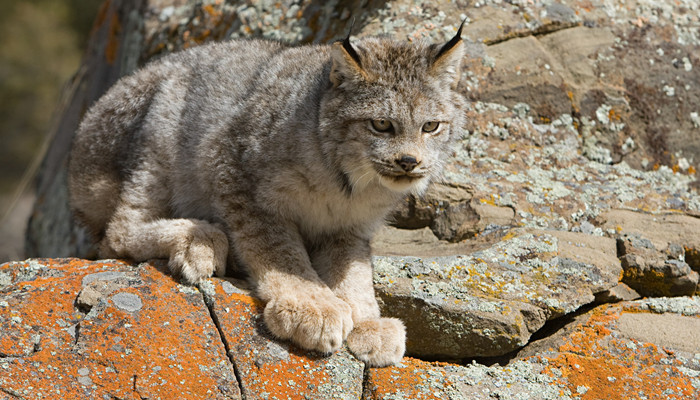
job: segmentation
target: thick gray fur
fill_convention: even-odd
[[[398,319],[381,318],[373,290],[369,238],[388,212],[406,193],[419,193],[439,175],[447,148],[463,124],[463,98],[455,91],[464,46],[459,38],[443,46],[369,38],[352,42],[296,47],[256,40],[210,44],[167,56],[118,81],[87,113],[75,137],[71,155],[69,181],[73,213],[94,235],[101,257],[126,257],[138,260],[167,257],[171,271],[191,283],[235,267],[245,268],[255,285],[257,294],[266,304],[263,317],[272,334],[309,349],[330,352],[339,348],[345,339],[354,355],[374,366],[398,362],[404,354],[405,328]]]

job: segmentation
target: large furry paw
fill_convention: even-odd
[[[311,291],[291,294],[285,294],[268,302],[264,311],[264,320],[271,333],[280,339],[288,339],[304,348],[328,353],[338,350],[342,345],[344,340],[353,328],[350,306],[342,300],[338,298],[329,290],[309,290]]]
[[[357,358],[373,367],[381,367],[394,364],[401,360],[405,351],[405,328],[403,324],[400,320],[393,318],[377,318],[363,321],[357,324],[346,340],[349,349]]]
[[[228,240],[223,231],[211,224],[202,222],[188,227],[186,235],[178,240],[169,261],[169,269],[175,274],[181,276],[186,283],[194,284],[205,278],[211,277],[215,272],[217,276],[225,276],[228,247]]]

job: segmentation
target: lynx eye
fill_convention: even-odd
[[[429,121],[424,124],[422,128],[422,131],[426,133],[435,133],[439,127],[440,123],[436,121]]]
[[[392,132],[394,129],[393,125],[390,120],[384,119],[377,119],[371,121],[372,128],[377,131],[382,133],[387,132]]]

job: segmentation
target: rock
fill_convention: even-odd
[[[636,247],[652,248],[665,254],[681,256],[693,270],[700,272],[700,235],[700,217],[675,213],[664,213],[654,214],[624,210],[610,210],[599,215],[600,227],[616,235],[632,235],[641,240],[647,239],[650,243],[646,244],[639,243]]]
[[[478,222],[479,218],[471,208],[468,202],[474,197],[470,186],[437,183],[430,186],[426,193],[418,198],[412,195],[407,197],[392,216],[392,225],[399,228],[412,229],[417,229],[430,226],[438,238],[446,240],[459,241],[468,236],[473,236],[474,232],[473,227]],[[440,225],[442,229],[436,226]]]
[[[600,214],[597,221],[606,232],[618,238],[618,252],[625,270],[624,281],[642,295],[649,296],[663,296],[686,295],[695,293],[699,278],[700,265],[697,257],[700,241],[697,234],[700,230],[700,219],[694,216],[674,213],[662,213],[654,214],[625,210],[613,209]]]
[[[424,257],[413,251],[414,256],[375,256],[373,262],[375,270],[375,287],[383,314],[403,319],[407,327],[407,351],[410,355],[432,358],[460,358],[503,355],[524,346],[532,334],[544,325],[546,321],[569,313],[594,300],[594,294],[613,287],[617,284],[621,269],[615,254],[615,241],[605,238],[592,238],[587,235],[553,231],[512,231],[501,241],[487,248],[469,254],[435,257]]]
[[[408,358],[394,367],[368,369],[365,398],[372,399],[413,398],[476,399],[506,399],[525,398],[548,399],[581,399],[654,398],[695,399],[700,391],[700,357],[697,352],[700,347],[700,298],[685,298],[644,300],[600,306],[578,317],[553,336],[533,343],[520,352],[517,358],[504,366],[485,366],[474,363],[465,366],[443,363],[432,363]],[[649,326],[663,326],[668,329],[648,329]]]
[[[596,294],[596,303],[613,303],[623,301],[628,301],[635,300],[641,297],[639,293],[622,282],[610,289]]]
[[[296,347],[290,343],[274,339],[264,325],[262,316],[263,304],[245,291],[233,285],[228,280],[210,279],[201,284],[213,317],[221,331],[228,350],[229,356],[233,361],[241,381],[242,393],[245,399],[286,399],[290,398],[317,399],[358,399],[362,392],[364,364],[356,359],[345,349],[330,355],[312,353]]]
[[[540,41],[532,35],[520,38],[516,38],[487,47],[487,55],[495,60],[494,72],[495,86],[481,97],[481,101],[501,104],[511,107],[518,103],[530,104],[530,108],[536,117],[546,118],[571,112],[571,103],[565,91],[560,90],[564,83],[562,76],[558,73],[542,74],[540,69],[558,65],[553,55],[549,54]]]
[[[395,366],[368,370],[344,350],[329,357],[301,351],[288,344],[270,339],[260,323],[260,305],[237,281],[209,279],[199,289],[180,285],[163,273],[164,263],[132,265],[117,261],[93,262],[73,259],[31,260],[0,265],[1,286],[0,298],[0,391],[8,396],[24,398],[64,397],[175,398],[240,398],[234,365],[246,398],[290,399],[315,398],[389,399],[394,398],[515,398],[525,392],[537,399],[591,399],[632,397],[694,399],[700,389],[700,359],[696,353],[700,345],[700,297],[657,298],[600,306],[579,316],[552,336],[529,344],[506,366],[436,363],[407,358]],[[93,287],[98,300],[86,314],[74,306],[75,295]],[[666,329],[646,329],[650,326],[662,326]]]
[[[0,292],[0,392],[25,398],[213,398],[250,399],[359,399],[362,393],[365,366],[346,350],[330,355],[312,353],[272,338],[262,323],[262,304],[241,287],[241,282],[213,278],[201,283],[200,289],[178,284],[165,273],[165,263],[131,265],[120,261],[88,261],[73,259],[47,259],[3,264],[0,268],[3,283]]]
[[[665,252],[658,251],[652,242],[635,234],[622,236],[618,241],[618,247],[622,264],[624,270],[623,281],[643,296],[666,296],[691,295],[695,293],[700,279],[698,272],[692,270],[685,261],[683,248],[676,244],[669,244]]]
[[[674,4],[640,5],[609,12],[611,6],[604,0],[599,0],[586,7],[571,1],[563,1],[556,6],[537,3],[519,4],[490,4],[466,11],[471,23],[465,30],[465,36],[484,43],[494,68],[488,81],[481,81],[473,96],[479,100],[499,103],[512,107],[519,103],[528,103],[539,121],[552,121],[564,114],[570,114],[579,120],[589,157],[608,163],[624,160],[635,166],[650,169],[655,165],[684,165],[680,158],[697,159],[698,141],[687,134],[695,127],[691,114],[698,97],[684,86],[698,73],[693,66],[696,62],[692,56],[699,43],[687,19],[680,17],[684,10],[697,9],[698,5],[689,1]],[[554,24],[547,20],[554,14],[558,18],[568,14],[555,9],[559,7],[574,9],[573,16]],[[680,138],[686,138],[686,147],[681,145]],[[676,113],[671,103],[681,107]]]
[[[90,311],[92,307],[98,304],[100,299],[103,297],[101,293],[92,287],[86,287],[81,290],[76,299],[76,306],[82,311],[86,313]]]
[[[218,331],[198,290],[177,284],[158,267],[145,263],[135,267],[120,261],[86,261],[74,259],[54,260],[31,260],[0,265],[0,273],[9,278],[0,290],[0,392],[20,398],[195,398],[240,399],[239,385]]]
[[[700,321],[700,299],[696,297],[641,300],[600,306],[578,317],[564,329],[547,339],[534,343],[517,357],[522,360],[541,362],[550,372],[559,376],[558,381],[567,383],[572,393],[583,391],[581,398],[599,399],[604,398],[627,398],[631,396],[645,396],[649,398],[694,398],[700,389],[700,359],[697,354],[700,344],[700,337],[696,334]],[[644,377],[643,381],[638,379],[641,373]],[[648,329],[653,326],[665,329]]]
[[[602,215],[613,210],[624,208],[633,210],[642,209],[656,213],[665,213],[672,207],[690,215],[700,209],[700,198],[689,184],[693,178],[664,167],[648,172],[633,169],[625,163],[606,165],[584,159],[581,155],[581,137],[569,115],[545,125],[536,125],[524,118],[516,116],[523,110],[510,110],[499,105],[475,103],[470,115],[472,127],[471,134],[462,138],[446,165],[445,179],[453,184],[470,185],[475,196],[471,203],[490,204],[515,210],[512,225],[582,232],[601,236],[605,234],[614,235],[614,230],[610,233]]]
[[[453,255],[469,253],[481,248],[487,247],[497,241],[499,236],[497,233],[489,237],[480,237],[479,240],[473,240],[457,243],[453,243],[438,239],[433,232],[427,227],[419,229],[398,229],[390,226],[386,226],[379,229],[373,238],[372,243],[372,247],[374,255],[393,256],[400,256],[408,254],[420,254],[424,256],[430,256]]]
[[[474,363],[466,366],[442,363],[431,363],[406,357],[403,362],[395,366],[381,369],[377,368],[370,368],[367,375],[364,398],[373,400],[400,399],[514,399],[527,393],[528,398],[547,400],[562,399],[571,399],[570,392],[566,385],[555,384],[555,378],[542,372],[542,368],[523,362],[517,362],[507,367],[488,367]]]
[[[409,195],[395,211],[390,218],[392,226],[405,229],[417,229],[429,227],[438,239],[453,242],[458,242],[468,238],[472,238],[488,229],[500,229],[509,227],[513,224],[514,212],[512,208],[497,206],[479,196],[475,197],[470,186],[444,183],[431,184],[426,193],[419,197]]]
[[[377,230],[371,243],[374,255],[393,255],[400,256],[410,254],[419,254],[424,257],[431,256],[441,256],[465,254],[489,247],[502,239],[509,231],[503,226],[493,226],[488,230],[473,238],[456,243],[439,239],[430,228],[412,229],[400,229],[389,226],[384,226]]]

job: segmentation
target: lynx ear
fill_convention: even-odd
[[[430,71],[433,76],[440,77],[449,82],[452,87],[456,86],[460,79],[460,68],[462,59],[464,55],[464,44],[461,37],[462,29],[465,21],[462,22],[455,36],[438,50],[433,59]]]
[[[335,88],[346,80],[365,79],[367,76],[366,72],[363,70],[361,60],[358,53],[350,44],[349,35],[342,41],[338,41],[333,44],[331,49],[332,65],[330,75],[330,79]]]

